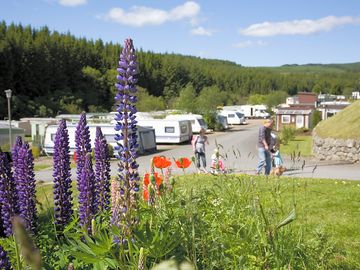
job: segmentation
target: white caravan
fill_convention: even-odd
[[[219,114],[216,115],[216,120],[223,128],[225,130],[229,129],[228,120],[227,122],[227,117]]]
[[[227,117],[227,120],[228,124],[232,125],[234,124],[236,125],[245,124],[245,118],[243,114],[235,110],[222,110],[218,113],[221,115]]]
[[[191,124],[189,120],[179,120],[157,119],[138,119],[138,125],[145,127],[151,128],[155,129],[156,143],[180,143],[190,141],[192,137],[192,133]]]
[[[156,150],[155,131],[154,129],[146,128],[138,126],[138,135],[139,153],[143,153]],[[88,125],[90,133],[91,147],[94,148],[94,145],[96,133],[96,127],[101,127],[102,132],[108,144],[114,147],[118,145],[117,144],[114,138],[116,134],[119,134],[119,132],[114,130],[114,125],[106,124],[90,124]],[[46,128],[44,144],[43,148],[46,154],[53,154],[54,150],[54,145],[55,137],[58,126],[56,125],[50,125]],[[75,141],[75,133],[77,125],[73,124],[67,124],[67,126],[69,137],[70,154],[73,154],[76,148]]]
[[[195,133],[199,133],[201,129],[204,129],[205,131],[209,128],[208,127],[205,121],[202,116],[203,115],[195,114],[169,114],[171,115],[167,115],[165,119],[174,120],[172,119],[179,120],[188,120],[191,122],[192,132]]]

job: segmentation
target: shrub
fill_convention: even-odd
[[[322,120],[321,112],[317,110],[315,111],[314,111],[312,119],[312,128],[315,128],[318,123]]]
[[[294,139],[295,137],[296,132],[295,128],[294,128],[290,126],[284,126],[282,130],[281,131],[280,137],[281,139],[281,143],[286,145],[290,141]]]
[[[33,157],[36,158],[40,157],[41,153],[41,148],[38,146],[32,146],[31,149]]]

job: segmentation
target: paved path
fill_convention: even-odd
[[[238,173],[243,173],[254,174],[257,163],[257,150],[256,145],[258,128],[262,121],[251,120],[248,125],[233,127],[230,131],[224,132],[217,132],[212,134],[208,134],[209,140],[209,144],[206,148],[206,157],[209,167],[212,153],[216,146],[215,141],[222,146],[221,153],[227,157],[225,165]],[[305,164],[303,167],[304,158],[294,163],[288,158],[284,158],[285,167],[290,169],[284,173],[285,176],[341,179],[360,180],[360,164],[352,164],[340,162],[317,161],[314,159],[305,159]],[[140,156],[137,160],[139,164],[139,171],[141,175],[149,171],[150,159],[156,155],[163,155],[170,158],[189,157],[193,155],[190,143],[179,145],[159,145],[156,153]],[[36,172],[36,180],[51,181],[52,177],[52,170],[44,170]],[[111,161],[111,174],[116,176],[117,164],[117,160]],[[185,173],[191,173],[196,172],[196,168],[192,165]],[[174,174],[183,174],[182,170],[176,168],[173,171]],[[76,173],[76,169],[72,170],[73,179],[75,179]]]

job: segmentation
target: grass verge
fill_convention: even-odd
[[[282,145],[280,150],[282,154],[286,155],[290,155],[295,152],[297,154],[299,151],[303,157],[307,157],[312,155],[312,136],[296,136],[294,140],[290,141],[287,145]]]

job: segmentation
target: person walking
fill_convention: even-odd
[[[266,119],[263,125],[259,128],[258,143],[258,149],[259,161],[256,170],[256,174],[259,175],[264,167],[265,169],[265,175],[269,175],[271,168],[271,162],[272,160],[270,150],[272,138],[271,140],[271,132],[273,125],[273,120],[271,119]]]
[[[209,144],[208,139],[208,138],[205,134],[205,129],[201,128],[199,135],[194,138],[193,143],[193,148],[196,160],[196,164],[198,172],[199,174],[201,171],[201,164],[199,163],[202,163],[203,170],[202,171],[206,173],[207,173],[206,166],[205,144]]]

